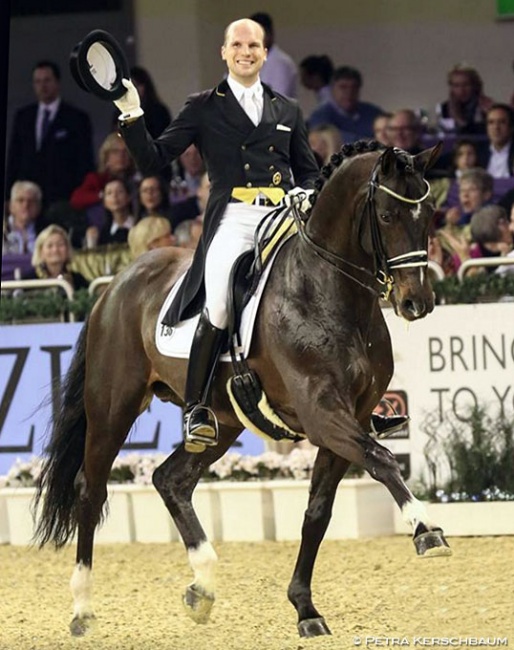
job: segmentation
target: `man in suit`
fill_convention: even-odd
[[[17,180],[30,180],[37,183],[43,191],[43,204],[45,208],[58,201],[67,201],[73,191],[82,181],[86,173],[94,169],[94,162],[91,123],[87,114],[64,101],[60,96],[60,71],[57,65],[50,61],[41,61],[34,66],[32,76],[34,92],[38,101],[18,110],[15,116],[11,135],[7,161],[7,192]]]
[[[488,142],[484,145],[480,147],[478,152],[480,165],[488,171],[491,176],[496,179],[514,177],[514,110],[509,106],[505,104],[493,104],[486,113],[486,127]]]
[[[211,370],[217,362],[228,318],[227,299],[230,272],[234,262],[241,253],[252,248],[256,228],[262,218],[277,204],[291,204],[294,196],[300,194],[303,209],[309,208],[308,196],[318,175],[318,167],[308,142],[306,127],[297,102],[274,93],[270,87],[261,83],[259,74],[267,55],[262,27],[250,18],[232,22],[226,29],[221,55],[228,67],[228,77],[214,88],[191,96],[177,117],[160,137],[154,141],[146,130],[137,90],[129,80],[123,80],[127,93],[115,103],[120,110],[121,133],[141,172],[146,175],[156,173],[194,142],[203,158],[212,185],[205,213],[203,233],[191,267],[164,321],[169,327],[202,311],[191,351],[185,394],[184,434],[189,451],[203,451],[205,445],[195,443],[206,437],[215,438],[215,431],[202,406]]]

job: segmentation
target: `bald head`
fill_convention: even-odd
[[[267,51],[264,45],[264,32],[262,26],[250,19],[241,19],[231,23],[225,30],[225,39],[221,51],[222,59],[226,62],[230,76],[245,87],[250,87],[258,80],[260,71],[266,59]]]

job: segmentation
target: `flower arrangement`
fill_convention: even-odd
[[[296,448],[286,455],[269,451],[257,456],[243,455],[230,451],[208,468],[203,478],[206,481],[239,481],[281,479],[310,479],[317,451],[316,449],[304,449]],[[167,455],[162,453],[150,454],[129,453],[116,458],[112,466],[109,483],[130,483],[142,485],[151,485],[151,478],[154,470],[166,459]],[[33,457],[27,461],[17,460],[9,471],[3,482],[7,486],[27,487],[36,485],[42,469],[43,459],[39,457]],[[348,476],[361,476],[363,471],[352,468]]]
[[[446,414],[443,423],[433,414],[428,414],[421,428],[427,436],[424,453],[428,469],[428,478],[422,477],[419,487],[416,491],[421,498],[443,503],[461,501],[507,501],[514,500],[514,421],[502,414],[495,418],[488,415],[485,407],[474,407],[465,416],[465,420],[457,418],[453,413]]]

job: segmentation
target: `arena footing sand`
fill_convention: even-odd
[[[0,546],[0,650],[344,650],[357,647],[461,645],[504,645],[514,646],[514,537],[449,539],[454,555],[449,558],[418,560],[411,541],[405,536],[367,540],[327,542],[321,546],[313,581],[314,602],[332,630],[333,636],[305,640],[297,636],[295,611],[287,600],[286,591],[296,557],[298,543],[214,544],[219,556],[217,598],[209,625],[195,626],[182,609],[181,594],[192,578],[183,546],[177,543],[166,545],[111,545],[96,547],[94,571],[97,624],[95,631],[85,638],[73,639],[68,631],[72,608],[68,583],[74,566],[74,547],[58,551],[6,546]]]

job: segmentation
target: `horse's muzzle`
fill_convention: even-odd
[[[418,281],[414,281],[410,278],[405,281],[395,282],[392,294],[392,302],[397,315],[402,317],[409,321],[417,320],[426,316],[433,311],[435,303],[434,300],[434,294],[430,283],[426,280],[422,283]]]

